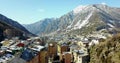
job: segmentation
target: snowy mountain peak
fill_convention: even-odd
[[[103,4],[95,4],[91,6],[93,6],[97,8],[99,8],[106,9],[108,6],[102,3]]]
[[[80,5],[73,10],[73,13],[76,14],[80,12],[82,12],[93,10],[91,11],[101,9],[106,9],[108,6],[104,4],[95,4],[91,5]],[[83,11],[83,10],[84,10],[85,11]]]
[[[85,9],[86,6],[80,5],[73,10],[73,11],[76,15],[78,13],[84,9]]]
[[[104,5],[108,5],[106,3],[103,2],[100,4]]]

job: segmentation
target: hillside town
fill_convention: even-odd
[[[0,0],[0,63],[120,63],[120,0],[69,0]]]
[[[99,44],[99,42],[106,39],[107,37],[101,35],[101,38],[99,34],[99,38],[96,36],[92,36],[92,35],[88,37],[83,37],[77,36],[73,37],[69,37],[65,35],[59,35],[61,36],[54,37],[50,37],[46,39],[41,39],[41,37],[32,37],[25,40],[19,40],[19,37],[15,37],[11,39],[6,39],[3,41],[1,41],[0,46],[0,63],[89,63],[90,59],[89,47],[90,48],[92,46]],[[60,38],[63,37],[65,38]]]

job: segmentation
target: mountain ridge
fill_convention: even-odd
[[[60,31],[62,32],[63,31],[64,33],[68,31],[71,31],[79,29],[80,32],[86,32],[87,30],[88,29],[93,28],[95,32],[98,29],[103,29],[101,28],[108,30],[108,29],[112,29],[113,30],[115,28],[119,29],[118,28],[120,27],[119,22],[120,24],[120,12],[119,14],[120,8],[112,7],[106,6],[108,5],[98,4],[92,4],[94,5],[79,6],[68,13],[64,15],[59,18],[54,19],[56,20],[51,20],[51,21],[45,28],[43,27],[45,30],[37,34],[39,34],[39,35],[43,34],[47,34]],[[28,30],[31,28],[27,28],[27,26],[25,26]],[[99,24],[99,26],[97,25],[95,24]],[[34,25],[30,25],[28,26],[32,26]],[[116,31],[115,29],[114,31]],[[33,31],[32,33],[34,33]],[[91,31],[92,33],[92,30]]]
[[[17,22],[9,18],[8,18],[5,16],[1,14],[0,15],[0,41],[6,38],[10,38],[9,39],[13,37],[18,37],[24,39],[24,37],[30,36],[34,35],[27,30],[27,29]]]

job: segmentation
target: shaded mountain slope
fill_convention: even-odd
[[[0,14],[0,41],[4,39],[4,38],[8,38],[17,37],[24,38],[22,37],[33,35],[28,31],[23,27],[23,26],[16,22]]]

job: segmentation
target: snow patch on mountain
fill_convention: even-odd
[[[114,21],[113,20],[109,20],[109,22],[114,23]]]
[[[113,28],[114,28],[114,25],[113,25],[109,23],[107,25]]]
[[[81,11],[86,7],[88,6],[86,6],[81,5],[77,7],[72,11],[76,14],[79,13]]]
[[[78,21],[75,26],[74,29],[80,29],[84,26],[89,23],[89,18],[92,16],[93,12],[92,12],[85,18],[86,19],[82,21],[80,20]]]
[[[73,20],[72,22],[68,27],[67,25],[67,29],[72,28],[72,26],[74,22]]]

